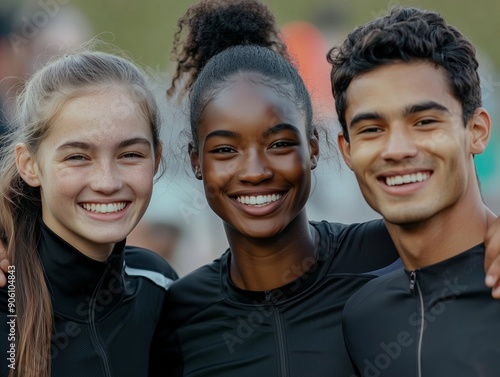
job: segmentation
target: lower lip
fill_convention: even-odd
[[[89,211],[80,206],[79,206],[82,211],[84,211],[87,216],[93,220],[102,221],[114,221],[119,220],[125,216],[128,211],[128,209],[130,205],[128,202],[127,205],[121,210],[116,212],[102,213],[95,212]]]
[[[429,176],[425,181],[403,184],[404,185],[388,186],[385,182],[385,178],[383,181],[379,181],[383,187],[386,192],[392,195],[399,196],[405,196],[410,195],[422,189],[428,183],[432,176]]]
[[[264,206],[258,207],[253,206],[244,204],[239,202],[235,199],[232,200],[237,208],[241,210],[247,214],[251,216],[266,216],[277,210],[283,202],[284,198],[286,194],[281,196],[281,198]]]

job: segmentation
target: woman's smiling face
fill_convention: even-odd
[[[198,150],[191,152],[193,169],[201,171],[208,203],[221,219],[237,232],[251,238],[268,238],[277,235],[292,222],[303,209],[309,197],[311,185],[311,171],[316,165],[318,150],[317,137],[308,136],[305,118],[294,102],[261,80],[250,80],[248,75],[240,74],[219,92],[206,108],[197,129],[198,143]]]
[[[111,250],[113,244],[124,239],[136,225],[144,213],[151,197],[153,180],[158,164],[155,154],[151,127],[139,105],[124,89],[116,88],[78,96],[65,104],[51,126],[50,134],[42,141],[36,156],[29,159],[34,174],[28,184],[40,187],[43,219],[47,226],[73,246],[94,259],[105,259]],[[21,144],[18,152],[25,156],[29,155]]]

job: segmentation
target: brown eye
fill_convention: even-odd
[[[85,160],[85,156],[78,154],[74,155],[72,155],[67,157],[66,160],[70,160],[79,161]]]
[[[280,149],[290,147],[296,145],[296,143],[294,143],[287,141],[278,141],[274,143],[269,147],[272,149]]]
[[[220,146],[222,147],[218,147],[211,150],[210,153],[220,154],[231,153],[235,153],[235,151],[233,148],[226,146]]]
[[[436,122],[434,119],[423,119],[416,123],[417,127],[419,125],[425,126],[426,125],[432,124]]]
[[[122,157],[127,158],[142,158],[143,156],[144,155],[134,152],[128,152],[124,154],[123,153]]]

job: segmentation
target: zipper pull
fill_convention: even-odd
[[[266,290],[265,293],[265,297],[267,301],[273,304],[273,306],[277,306],[277,301],[271,290]]]
[[[415,271],[411,271],[410,274],[410,290],[413,294],[415,292],[416,274],[416,272]]]
[[[272,292],[270,290],[266,290],[265,293],[265,298],[267,301],[271,301],[272,299]]]

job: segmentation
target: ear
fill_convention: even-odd
[[[155,164],[154,173],[155,175],[158,171],[160,163],[162,160],[163,144],[164,143],[160,142],[157,148],[155,155]]]
[[[189,157],[190,155],[191,166],[196,178],[199,180],[202,180],[201,165],[199,159],[199,154],[198,152],[192,143],[189,143],[188,149]]]
[[[317,129],[314,129],[313,138],[312,136],[309,140],[309,147],[311,163],[311,170],[314,170],[317,166],[319,155],[319,135]]]
[[[483,153],[488,143],[490,137],[491,125],[491,120],[489,115],[487,111],[483,108],[479,108],[475,110],[475,111],[469,123],[471,134],[470,146],[472,155]]]
[[[15,150],[16,162],[17,169],[21,177],[29,186],[34,187],[39,187],[41,184],[39,175],[39,170],[38,165],[36,161],[24,143],[16,144]]]
[[[338,146],[345,162],[348,167],[352,170],[353,170],[351,162],[350,149],[350,144],[346,139],[343,132],[341,131],[338,135]]]

